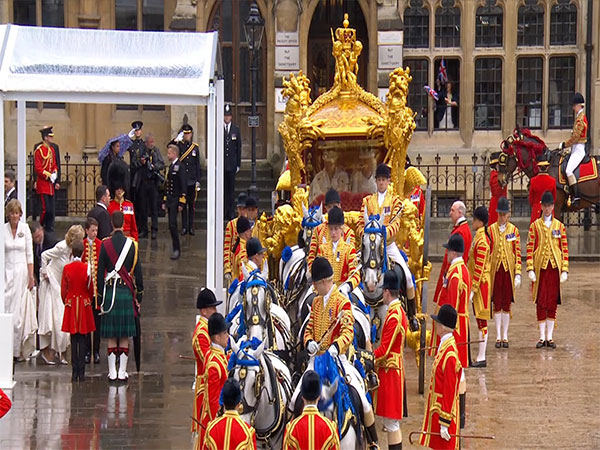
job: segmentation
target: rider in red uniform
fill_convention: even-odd
[[[500,183],[499,178],[498,166],[500,152],[494,152],[490,157],[490,179],[489,183],[490,185],[491,197],[488,210],[489,212],[489,221],[488,225],[490,226],[498,220],[498,215],[496,211],[499,198],[503,197],[507,197],[507,186]]]

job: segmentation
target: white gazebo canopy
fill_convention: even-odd
[[[222,244],[223,202],[223,127],[216,124],[223,109],[223,80],[216,80],[218,33],[181,33],[30,27],[0,24],[0,95],[3,101],[17,101],[18,171],[19,198],[25,211],[26,135],[26,101],[83,103],[186,105],[201,105],[207,107],[207,249],[206,286],[222,292],[222,252],[215,250]],[[12,384],[12,316],[5,313],[4,288],[4,276],[0,276],[0,352],[0,388]],[[0,108],[0,171],[4,173],[4,108]],[[4,269],[4,233],[0,233],[0,267]],[[4,199],[4,184],[0,189]]]

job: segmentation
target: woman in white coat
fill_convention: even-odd
[[[20,220],[23,213],[21,205],[17,198],[8,202],[5,212],[8,221],[5,225],[5,290],[4,295],[6,312],[13,314],[14,333],[13,338],[13,355],[18,361],[28,358],[35,349],[35,335],[37,327],[35,296],[35,285],[33,263],[33,249],[32,236],[28,225]]]
[[[62,324],[64,312],[64,306],[61,295],[61,284],[63,267],[71,261],[71,245],[76,240],[83,240],[84,232],[82,225],[72,225],[65,235],[65,239],[59,242],[52,248],[41,253],[39,300],[38,318],[39,322],[38,332],[41,350],[43,348],[42,359],[48,364],[53,364],[58,351],[61,364],[68,364],[63,354],[69,345],[70,335],[62,331]]]

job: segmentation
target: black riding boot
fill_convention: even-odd
[[[375,423],[368,427],[365,427],[365,433],[367,441],[367,448],[370,449],[374,449],[378,448],[378,439],[376,427]]]
[[[400,442],[400,443],[388,445],[388,450],[402,450],[402,442]]]
[[[466,421],[466,412],[465,414],[466,406],[466,393],[459,395],[459,400],[460,420],[460,429],[464,429]]]

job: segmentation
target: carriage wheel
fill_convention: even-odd
[[[420,332],[419,363],[418,386],[418,391],[420,395],[424,394],[424,381],[425,377],[426,355],[426,351],[424,350],[426,346],[426,322],[424,316],[420,321]]]

